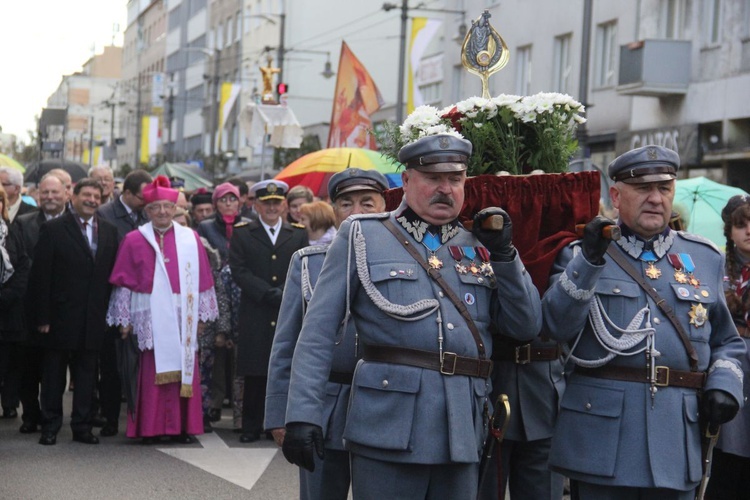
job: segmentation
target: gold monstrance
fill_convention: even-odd
[[[462,46],[462,65],[471,73],[480,77],[482,81],[482,98],[491,99],[488,82],[490,76],[501,69],[508,63],[510,56],[508,48],[501,36],[489,23],[490,13],[486,9],[481,16],[472,22],[472,26],[467,33]]]

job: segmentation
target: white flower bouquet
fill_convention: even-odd
[[[500,95],[490,99],[472,97],[441,110],[431,106],[421,106],[415,109],[400,126],[394,124],[386,125],[378,137],[382,149],[385,154],[395,159],[401,147],[425,136],[446,133],[468,139],[473,145],[473,152],[468,169],[468,175],[491,174],[506,171],[512,174],[526,173],[537,169],[546,172],[567,172],[569,160],[579,146],[576,137],[577,125],[585,122],[583,105],[567,95],[556,93],[540,93],[530,96]]]

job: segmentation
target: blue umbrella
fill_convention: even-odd
[[[721,212],[731,197],[738,194],[747,194],[744,190],[715,182],[701,176],[693,178],[676,180],[675,209],[682,209],[686,212],[682,213],[687,222],[687,232],[696,234],[706,237],[722,249],[726,244],[726,240],[723,230],[724,223],[721,218]]]

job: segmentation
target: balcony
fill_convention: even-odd
[[[617,92],[622,95],[661,97],[683,95],[687,93],[690,77],[691,42],[682,40],[659,39],[634,42],[620,47],[619,78]]]

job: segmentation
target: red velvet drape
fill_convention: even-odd
[[[576,224],[589,222],[599,213],[600,179],[597,170],[576,173],[549,174],[518,176],[501,176],[485,175],[468,178],[465,187],[465,202],[459,217],[463,221],[471,220],[474,214],[485,207],[498,206],[507,211],[513,222],[513,242],[541,295],[547,289],[549,274],[557,254],[561,248],[576,238],[574,228]],[[402,198],[401,187],[385,192],[388,211],[397,208]]]

